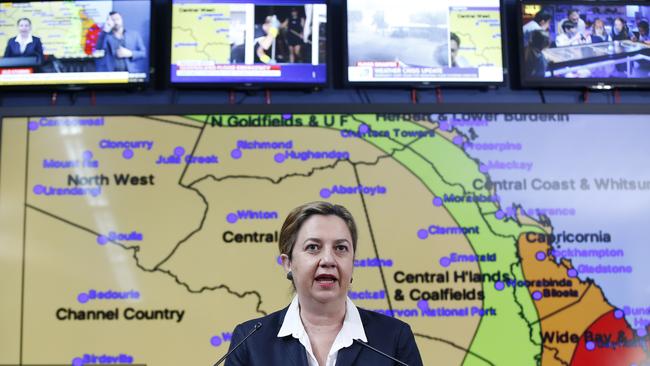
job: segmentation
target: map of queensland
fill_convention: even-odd
[[[292,208],[309,201],[324,200],[345,205],[357,220],[359,235],[352,287],[348,295],[357,306],[399,318],[411,325],[425,365],[640,365],[648,362],[648,339],[645,327],[631,327],[622,310],[611,304],[597,281],[581,279],[571,260],[557,257],[547,238],[556,231],[547,216],[532,217],[521,206],[504,207],[490,177],[490,166],[467,153],[472,137],[437,115],[389,114],[251,114],[243,115],[40,117],[4,119],[3,123],[0,180],[0,232],[3,244],[0,259],[1,292],[0,364],[54,364],[131,363],[151,365],[209,364],[227,351],[232,329],[239,323],[286,307],[294,294],[278,261],[277,237],[283,219]]]

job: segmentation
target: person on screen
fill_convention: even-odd
[[[524,46],[527,46],[530,41],[531,32],[537,30],[549,30],[550,24],[552,18],[550,14],[545,10],[543,9],[535,14],[534,18],[523,26]]]
[[[564,32],[563,25],[564,22],[569,21],[576,23],[577,27],[576,31],[580,34],[584,34],[586,30],[586,24],[584,20],[580,17],[580,13],[578,9],[569,9],[567,12],[567,18],[561,20],[558,24],[558,29],[557,33],[560,34]]]
[[[131,30],[127,31],[124,27],[123,19],[120,13],[116,11],[111,11],[98,38],[97,45],[97,50],[105,50],[105,55],[101,61],[97,66],[98,71],[126,71],[132,73],[141,73],[146,71],[141,68],[138,61],[147,57],[147,51],[142,38],[138,32]]]
[[[17,21],[18,35],[9,39],[5,48],[4,57],[36,57],[36,63],[41,64],[43,60],[43,47],[40,38],[32,35],[32,24],[30,18],[21,18]]]
[[[592,28],[591,35],[591,39],[592,43],[610,42],[612,39],[610,35],[607,31],[605,27],[605,23],[600,18],[596,18],[593,23]]]
[[[631,36],[630,32],[625,20],[620,17],[615,18],[612,30],[612,39],[615,41],[630,40]]]
[[[542,51],[550,46],[550,38],[547,30],[536,30],[531,32],[531,39],[529,44],[524,53],[524,70],[529,77],[541,78],[545,77],[546,71],[548,66],[548,62],[544,56]]]
[[[469,66],[469,62],[462,56],[458,54],[460,49],[461,41],[458,35],[453,32],[450,32],[450,37],[449,46],[451,58],[451,67],[456,67],[460,68]]]
[[[287,42],[289,46],[289,59],[291,63],[300,62],[299,60],[302,60],[301,53],[301,46],[303,43],[303,34],[305,23],[305,17],[299,17],[299,13],[297,8],[292,8],[291,12],[291,16],[286,20],[286,24],[284,24],[288,31],[287,38]]]
[[[644,43],[650,45],[649,26],[649,24],[647,20],[642,20],[637,23],[638,32],[638,36],[635,35],[633,39],[635,41]]]
[[[265,18],[265,22],[261,25],[255,25],[254,51],[255,59],[255,63],[263,63],[267,64],[276,62],[267,52],[270,51],[279,33],[280,23],[275,15],[270,15]]]
[[[225,360],[225,366],[344,365],[375,365],[389,360],[354,340],[359,340],[411,366],[423,365],[411,328],[401,320],[357,307],[347,295],[352,281],[354,261],[357,250],[357,228],[353,217],[345,207],[327,202],[312,202],[297,207],[288,214],[280,231],[279,242],[280,255],[287,279],[291,282],[296,294],[288,307],[264,317],[248,321],[236,326],[232,334],[230,351],[248,335],[252,334]],[[251,333],[258,323],[257,332]]]
[[[590,35],[579,32],[577,23],[570,21],[564,21],[562,27],[563,33],[557,36],[555,42],[557,47],[573,46],[582,44],[591,43]]]

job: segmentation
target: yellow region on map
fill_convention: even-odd
[[[58,2],[40,2],[11,4],[5,3],[0,5],[0,45],[5,46],[10,38],[14,37],[18,34],[17,21],[22,18],[28,18],[32,24],[32,35],[41,39],[43,46],[44,54],[60,58],[87,57],[84,52],[85,36],[87,29],[93,22],[83,23],[83,19],[93,19],[92,14],[87,14],[85,8],[74,2]]]
[[[489,66],[502,67],[501,25],[500,20],[500,14],[498,9],[489,10],[466,8],[460,9],[452,8],[450,12],[450,32],[455,33],[459,37],[460,41],[458,57],[460,66],[469,67]]]
[[[213,61],[217,63],[228,63],[230,58],[230,42],[229,38],[231,14],[230,5],[206,4],[174,4],[172,17],[173,21],[172,28],[172,63],[199,61]]]

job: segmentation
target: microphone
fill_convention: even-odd
[[[229,351],[214,364],[213,366],[217,366],[224,362],[226,358],[245,342],[247,338],[248,338],[261,328],[262,324],[261,322],[257,322],[249,333],[248,335],[247,335]]]
[[[409,365],[385,353],[381,351],[358,339],[353,339],[353,341],[365,347],[370,349],[375,352],[401,365],[405,366],[409,366]]]

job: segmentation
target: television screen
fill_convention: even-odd
[[[327,8],[325,0],[309,0],[305,1],[291,0],[174,0],[172,6],[171,82],[181,84],[201,83],[212,84],[325,84],[327,80],[326,59],[326,44]]]
[[[648,31],[648,18],[650,18],[650,5],[630,2],[538,2],[526,1],[521,4],[519,36],[522,84],[530,86],[621,86],[632,86],[647,83],[650,78],[650,37]]]
[[[452,83],[500,83],[504,81],[503,65],[501,11],[500,0],[461,0],[430,1],[406,0],[397,2],[390,0],[347,0],[347,82],[352,83],[433,83],[439,84]]]
[[[56,1],[4,2],[0,4],[0,53],[0,80],[0,86],[104,84],[135,84],[147,82],[149,77],[150,0],[101,0],[97,1]]]

